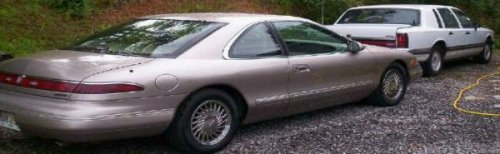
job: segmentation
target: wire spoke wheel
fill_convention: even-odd
[[[220,101],[216,100],[207,100],[197,107],[191,117],[191,132],[193,136],[200,144],[207,145],[213,145],[217,144],[223,140],[228,134],[231,128],[231,116],[230,111],[227,105]]]
[[[404,85],[403,77],[401,73],[399,71],[392,69],[393,70],[389,70],[384,77],[383,82],[383,92],[386,98],[393,100],[397,100],[403,93]]]

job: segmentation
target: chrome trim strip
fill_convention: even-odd
[[[268,103],[282,100],[286,100],[289,99],[289,95],[279,95],[277,96],[268,97],[264,98],[256,99],[256,103],[259,104]]]
[[[358,87],[362,86],[367,85],[373,82],[372,80],[367,80],[369,81],[364,81],[356,83],[353,83],[341,85],[333,86],[320,89],[311,90],[298,92],[294,93],[291,94],[291,98],[305,97],[310,95],[314,95],[318,94],[325,93],[333,91],[341,90]]]
[[[373,81],[372,80],[368,80],[366,81],[365,81],[354,83],[340,85],[328,87],[320,89],[317,89],[304,91],[292,93],[291,92],[290,96],[286,95],[280,95],[262,98],[256,99],[256,103],[259,104],[263,104],[268,103],[285,100],[292,98],[306,97],[307,96],[320,94],[338,90],[342,90],[352,88],[364,86],[373,83]]]

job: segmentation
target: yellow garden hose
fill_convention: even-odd
[[[460,90],[459,94],[453,103],[453,107],[459,111],[465,113],[483,116],[487,116],[500,117],[500,113],[489,113],[476,111],[465,109],[460,107],[460,101],[462,98],[465,92],[475,87],[479,86],[482,80],[492,77],[496,75],[500,75],[500,66],[498,66],[496,71],[497,72],[485,75],[484,75],[477,79],[475,83],[468,86]]]

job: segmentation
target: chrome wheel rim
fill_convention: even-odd
[[[487,44],[485,47],[484,52],[484,56],[485,60],[488,60],[490,58],[491,54],[491,50],[489,45]]]
[[[207,100],[197,107],[193,113],[191,117],[191,132],[193,136],[200,144],[205,145],[213,145],[217,144],[223,140],[228,134],[230,130],[231,126],[231,117],[229,108],[223,102],[216,100]]]
[[[431,59],[432,61],[431,60],[432,69],[435,71],[439,71],[441,67],[441,57],[439,53],[438,52],[434,52],[432,55]]]
[[[383,84],[383,91],[386,98],[393,100],[393,101],[398,99],[402,94],[403,93],[404,83],[403,78],[401,74],[399,71],[392,69],[393,70],[389,70],[384,77]]]

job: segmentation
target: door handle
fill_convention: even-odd
[[[293,66],[295,72],[299,73],[310,72],[310,69],[308,65],[304,64],[298,64]]]
[[[449,35],[453,35],[454,33],[453,32],[449,32]]]
[[[467,35],[471,34],[468,30],[465,34]]]

